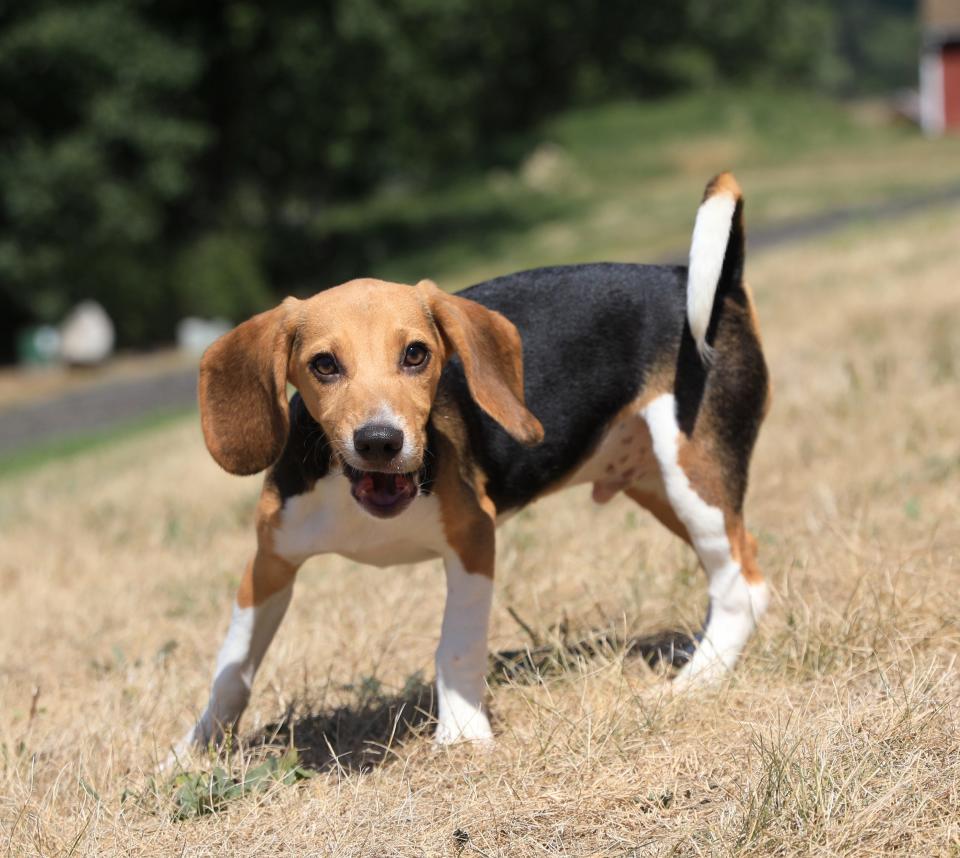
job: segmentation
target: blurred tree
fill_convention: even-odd
[[[255,236],[232,233],[208,233],[185,249],[180,255],[173,271],[172,283],[178,309],[183,314],[212,318],[239,319],[258,312],[271,302],[272,296],[263,276],[258,253],[259,243]]]
[[[23,0],[0,7],[0,306],[8,317],[55,321],[80,297],[96,297],[115,318],[123,345],[168,339],[180,313],[210,311],[237,319],[270,300],[270,291],[296,291],[321,278],[316,225],[330,202],[360,196],[381,183],[415,186],[518,155],[508,142],[543,117],[571,104],[628,96],[648,97],[725,82],[831,86],[846,91],[862,83],[851,70],[866,67],[865,86],[891,86],[905,71],[887,60],[888,46],[910,38],[911,0],[807,0],[800,4],[771,0],[618,0],[553,3],[518,0],[277,0],[269,5],[249,0]]]
[[[80,5],[40,1],[4,13],[0,35],[0,131],[4,152],[0,164],[0,285],[8,302],[24,308],[37,320],[59,320],[73,302],[91,296],[106,305],[128,343],[170,335],[163,269],[167,241],[175,231],[169,217],[173,207],[190,193],[195,180],[190,165],[208,141],[209,131],[185,113],[202,62],[198,52],[177,43],[148,26],[137,12],[138,3],[107,0]]]
[[[844,94],[885,91],[915,84],[917,73],[917,53],[920,40],[920,26],[916,0],[843,0],[837,4],[836,41],[837,54],[842,65],[836,88]]]

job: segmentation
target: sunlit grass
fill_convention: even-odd
[[[0,461],[0,714],[0,830],[12,854],[684,854],[954,854],[960,847],[955,810],[960,789],[960,705],[955,664],[960,653],[957,404],[960,321],[955,293],[960,210],[944,206],[899,225],[865,226],[749,260],[776,389],[774,409],[761,436],[747,511],[775,592],[773,607],[741,668],[726,687],[691,698],[664,695],[660,678],[615,643],[569,657],[562,646],[586,630],[607,630],[612,641],[659,629],[697,626],[705,589],[690,552],[622,498],[596,509],[583,491],[551,499],[512,520],[501,532],[492,646],[548,654],[522,677],[491,673],[490,700],[499,747],[491,753],[431,750],[429,677],[441,610],[442,576],[434,563],[381,572],[336,557],[311,561],[301,575],[294,605],[258,680],[237,753],[226,758],[184,761],[184,770],[158,776],[155,766],[201,705],[234,590],[254,540],[250,523],[259,480],[226,477],[204,452],[195,417],[169,416]],[[332,212],[328,223],[361,230],[373,220],[453,224],[428,247],[387,253],[375,275],[410,280],[431,275],[450,288],[523,266],[601,258],[651,260],[684,245],[704,180],[719,169],[734,168],[747,192],[748,222],[776,222],[839,205],[888,199],[959,179],[957,141],[933,141],[816,99],[762,94],[718,94],[642,107],[624,104],[571,113],[518,146],[517,157],[473,180],[425,193],[396,189],[364,205]]]
[[[925,140],[915,128],[896,123],[880,106],[844,105],[805,92],[720,90],[653,102],[611,104],[567,112],[513,145],[509,157],[486,172],[436,188],[408,188],[401,183],[364,202],[320,211],[314,227],[317,235],[340,233],[351,240],[368,235],[367,250],[373,253],[376,276],[407,282],[430,276],[451,290],[512,270],[550,264],[607,259],[649,261],[684,252],[694,211],[707,179],[720,170],[733,169],[747,191],[749,224],[778,223],[838,206],[864,205],[960,182],[960,139]]]
[[[335,556],[310,561],[301,573],[292,607],[262,670],[233,755],[183,761],[185,771],[158,774],[156,766],[202,705],[240,572],[253,547],[252,511],[260,480],[228,477],[209,459],[193,418],[9,476],[0,487],[0,831],[11,854],[656,855],[951,855],[960,851],[960,691],[956,670],[960,649],[957,399],[955,368],[960,347],[956,292],[960,207],[944,206],[897,224],[861,226],[828,238],[755,256],[748,262],[776,392],[754,461],[746,514],[774,593],[771,609],[736,674],[715,691],[670,696],[658,675],[616,645],[547,660],[522,676],[491,675],[489,699],[498,745],[492,752],[430,747],[431,677],[442,603],[442,572],[436,563],[378,571]],[[688,549],[623,497],[597,508],[583,489],[546,499],[500,530],[492,647],[499,650],[562,644],[593,628],[625,636],[697,625],[704,607],[704,584]]]

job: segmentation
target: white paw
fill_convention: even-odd
[[[705,688],[718,684],[730,676],[731,671],[719,657],[710,657],[698,658],[699,650],[693,659],[684,667],[680,671],[670,684],[672,689],[677,692],[682,692],[699,688]]]
[[[465,718],[456,719],[448,718],[439,720],[434,737],[434,743],[439,746],[446,746],[466,742],[493,747],[493,734],[487,717],[481,710],[475,710]]]
[[[196,755],[208,749],[211,743],[218,745],[223,741],[224,733],[222,729],[212,726],[206,715],[187,731],[177,743],[173,745],[170,753],[160,767],[160,771],[168,771],[184,764]]]
[[[159,772],[166,773],[185,765],[196,751],[198,746],[194,740],[195,728],[191,728],[177,743],[173,745],[170,752],[164,761],[158,767]]]

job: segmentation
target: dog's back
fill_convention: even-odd
[[[693,278],[712,275],[703,271],[704,253],[691,252],[693,276],[687,266],[596,263],[539,268],[492,279],[458,293],[504,315],[517,327],[523,341],[525,402],[544,427],[544,442],[533,448],[518,444],[471,401],[460,364],[454,360],[446,368],[440,385],[455,399],[467,425],[471,448],[488,480],[488,493],[499,511],[517,508],[564,483],[594,452],[617,415],[634,402],[668,391],[676,397],[678,425],[687,436],[715,432],[730,461],[726,481],[737,510],[745,491],[749,457],[769,400],[769,381],[751,296],[743,278],[743,234],[739,208],[718,226],[726,242],[713,250],[721,265],[692,303]],[[691,314],[695,314],[700,343],[691,330]]]

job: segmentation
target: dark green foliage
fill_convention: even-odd
[[[389,222],[351,247],[356,231],[328,225],[330,208],[379,188],[407,190],[456,179],[477,166],[510,165],[527,152],[522,134],[562,107],[623,97],[646,98],[728,83],[828,87],[849,91],[861,83],[870,88],[906,82],[913,62],[914,13],[907,0],[784,3],[779,0],[620,0],[544,3],[539,0],[279,0],[269,5],[239,0],[86,0],[21,0],[0,9],[0,349],[26,321],[56,321],[82,296],[101,300],[118,324],[121,345],[169,340],[176,319],[191,312],[240,319],[285,293],[305,291],[373,265],[407,236],[414,245],[451,229],[470,231],[470,217],[501,216],[476,210],[462,222]]]
[[[172,288],[178,308],[184,313],[208,318],[216,317],[241,318],[258,312],[270,303],[272,298],[262,270],[258,249],[260,243],[254,235],[222,232],[203,235],[184,249],[173,269]]]
[[[842,60],[838,90],[847,93],[871,92],[912,85],[916,80],[920,37],[919,17],[916,0],[846,0],[838,5],[836,32],[838,54]]]
[[[56,320],[81,297],[94,297],[108,307],[128,342],[168,336],[164,263],[173,210],[187,198],[195,184],[194,161],[209,138],[210,128],[186,114],[182,105],[197,82],[203,58],[142,19],[135,3],[119,0],[81,4],[35,3],[5,17],[0,35],[0,129],[4,151],[0,163],[0,228],[0,283],[8,301],[23,306],[38,320]]]

